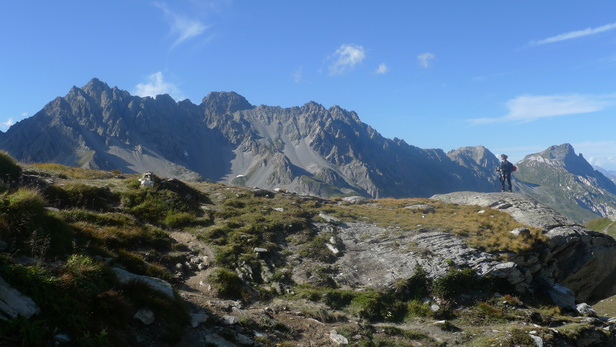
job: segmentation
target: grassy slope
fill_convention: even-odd
[[[0,322],[1,341],[29,345],[46,345],[57,332],[67,334],[79,345],[136,345],[137,332],[145,329],[131,318],[138,308],[146,306],[164,316],[157,329],[144,331],[156,340],[175,343],[187,338],[188,303],[181,299],[171,300],[138,284],[120,285],[109,270],[110,266],[122,267],[134,273],[162,278],[179,288],[184,284],[173,272],[178,259],[193,254],[170,238],[170,232],[188,233],[212,249],[214,256],[207,280],[220,299],[243,300],[246,309],[268,306],[274,310],[268,315],[244,316],[236,329],[220,326],[220,333],[231,338],[238,329],[265,345],[303,343],[328,335],[332,328],[357,345],[370,346],[413,345],[414,341],[438,346],[442,342],[483,346],[501,343],[507,345],[532,343],[527,331],[531,330],[548,341],[567,341],[583,335],[592,326],[574,323],[575,319],[536,299],[519,297],[511,293],[501,297],[508,290],[496,283],[477,280],[471,270],[452,269],[449,275],[437,280],[429,280],[420,272],[385,292],[366,291],[362,292],[338,288],[329,276],[330,266],[335,259],[325,246],[329,235],[319,234],[311,226],[324,213],[348,220],[358,219],[408,232],[421,223],[424,228],[436,228],[457,234],[474,247],[522,252],[542,238],[539,230],[532,230],[532,237],[522,244],[507,232],[519,225],[504,213],[478,214],[475,206],[455,206],[425,199],[380,200],[364,205],[349,205],[340,200],[305,199],[298,196],[204,183],[186,185],[178,181],[160,184],[153,188],[140,187],[136,177],[123,177],[117,173],[83,170],[53,165],[24,167],[33,188],[20,187],[12,182],[5,182],[0,213],[0,239],[7,243],[8,249],[0,255],[0,273],[5,280],[40,305],[41,313],[28,320],[21,318]],[[316,280],[308,284],[294,283],[289,274],[290,257],[315,264],[313,271]],[[435,212],[426,214],[403,208],[412,205],[427,205]],[[310,318],[318,320],[317,335],[309,335]],[[267,249],[268,257],[262,258],[254,248]],[[255,269],[253,277],[236,270],[240,269]],[[267,336],[253,337],[253,331],[266,331]],[[555,326],[564,332],[557,335],[547,326]],[[438,306],[426,301],[426,297],[437,298]],[[265,266],[270,270],[267,279],[263,275]],[[43,185],[40,180],[54,181]]]

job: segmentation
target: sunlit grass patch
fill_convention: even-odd
[[[55,163],[36,163],[27,165],[26,167],[32,167],[58,176],[62,178],[83,179],[106,179],[115,178],[122,173],[116,170],[112,171],[106,171],[90,169],[77,168]]]
[[[488,251],[507,251],[522,253],[531,249],[536,245],[546,240],[541,230],[537,228],[527,227],[515,221],[508,213],[478,206],[451,204],[429,199],[390,199],[386,198],[375,200],[370,204],[345,206],[337,205],[326,205],[325,210],[335,216],[347,221],[361,220],[374,223],[383,227],[392,227],[401,232],[413,232],[417,230],[438,230],[447,231],[463,238],[468,245],[474,247]],[[528,228],[530,232],[526,235],[515,236],[510,231],[523,227]]]

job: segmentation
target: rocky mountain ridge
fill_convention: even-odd
[[[108,170],[114,169],[129,173],[153,171],[162,176],[190,179],[203,179],[266,188],[286,188],[297,192],[324,196],[341,195],[359,195],[375,197],[429,196],[433,194],[464,189],[491,191],[497,178],[491,170],[498,162],[484,147],[472,147],[453,153],[455,161],[440,149],[420,149],[398,139],[386,139],[371,127],[361,122],[357,114],[335,106],[328,109],[312,101],[301,107],[286,108],[267,106],[254,106],[237,93],[212,92],[196,105],[187,100],[176,102],[167,95],[142,99],[94,78],[83,88],[73,87],[65,97],[56,98],[35,115],[16,124],[0,136],[0,147],[21,162],[56,162],[67,165]]]
[[[362,123],[357,114],[337,106],[326,108],[314,101],[299,107],[254,106],[239,94],[232,92],[211,92],[197,105],[187,100],[176,102],[168,94],[142,98],[93,78],[83,88],[73,87],[66,96],[56,98],[36,114],[15,124],[5,133],[0,133],[0,147],[22,163],[53,162],[78,167],[120,171],[126,173],[154,172],[160,176],[190,180],[205,180],[266,189],[284,189],[302,194],[321,196],[422,197],[457,191],[491,192],[499,189],[498,177],[494,171],[499,159],[483,146],[458,148],[447,153],[439,149],[423,149],[407,144],[404,140],[385,138],[369,125]],[[551,147],[544,152],[530,155],[519,163],[519,170],[513,175],[516,189],[537,199],[580,222],[598,217],[612,215],[616,207],[614,184],[592,169],[583,157],[577,157],[569,144]],[[561,179],[569,182],[563,187]]]
[[[550,206],[556,210],[577,220],[589,220],[601,216],[613,216],[616,212],[616,184],[594,168],[581,155],[576,155],[573,148],[569,143],[557,146],[552,146],[539,153],[528,155],[517,164],[519,170],[515,174],[517,188],[522,192],[529,195]]]

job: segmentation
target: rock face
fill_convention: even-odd
[[[205,179],[267,189],[284,188],[298,193],[324,196],[341,195],[359,195],[369,197],[422,197],[459,190],[491,191],[497,185],[493,167],[497,165],[497,158],[483,147],[468,147],[445,154],[441,149],[419,149],[400,140],[383,138],[376,130],[361,122],[357,114],[335,105],[328,109],[312,101],[300,107],[287,108],[251,105],[244,97],[232,92],[209,93],[198,106],[187,100],[176,102],[168,95],[140,98],[94,78],[83,88],[73,87],[65,97],[58,97],[33,116],[14,125],[5,133],[0,133],[0,147],[20,162],[53,162],[80,167],[136,173],[151,171],[159,176],[184,179]]]
[[[589,230],[530,197],[522,194],[458,192],[442,195],[437,195],[432,198],[451,203],[478,205],[498,209],[509,213],[515,219],[521,223],[535,227],[542,228],[548,239],[544,249],[529,263],[529,257],[512,259],[521,267],[529,271],[532,276],[532,281],[545,287],[548,292],[557,284],[565,287],[575,292],[575,302],[594,302],[616,294],[616,241],[610,236]],[[533,267],[536,271],[532,272]]]
[[[338,257],[332,267],[340,270],[333,276],[336,283],[344,287],[381,289],[392,287],[398,280],[412,278],[418,267],[422,268],[428,277],[437,278],[447,274],[451,267],[472,268],[480,277],[490,276],[507,280],[518,293],[541,293],[551,297],[556,304],[571,310],[576,310],[576,303],[593,303],[616,294],[616,240],[607,235],[591,231],[526,195],[514,193],[493,193],[457,192],[431,197],[448,203],[475,205],[507,212],[517,221],[531,227],[541,228],[547,237],[546,241],[538,247],[524,254],[508,254],[506,262],[500,256],[475,249],[466,245],[464,241],[450,233],[437,230],[402,231],[394,227],[384,228],[360,221],[344,222],[325,215],[320,216],[326,223],[316,224],[319,230],[336,235],[327,246]],[[302,269],[299,265],[294,275],[297,282],[302,283]],[[407,208],[422,209],[423,213],[432,213],[425,205],[414,205]],[[525,228],[518,228],[510,232],[520,235],[530,231]]]
[[[413,277],[418,266],[422,268],[430,278],[441,277],[447,273],[451,266],[468,267],[474,269],[479,276],[494,276],[506,279],[521,292],[527,292],[531,280],[513,262],[503,263],[498,261],[496,256],[467,246],[462,240],[447,232],[431,231],[414,235],[398,232],[394,229],[381,228],[367,223],[356,222],[338,225],[338,235],[345,251],[335,264],[343,270],[335,278],[337,283],[355,288],[360,287],[382,289],[392,286],[397,280]]]

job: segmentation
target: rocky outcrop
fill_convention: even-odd
[[[542,228],[547,238],[544,248],[534,257],[517,257],[512,260],[531,274],[533,283],[540,287],[544,287],[551,295],[561,291],[559,285],[574,291],[576,302],[594,302],[616,294],[616,240],[607,235],[589,230],[530,197],[522,194],[457,192],[443,195],[436,195],[431,198],[451,203],[477,205],[501,210],[508,213],[519,222],[533,227]]]
[[[336,266],[343,270],[334,278],[339,284],[355,288],[366,288],[383,289],[391,286],[398,280],[412,277],[420,266],[430,278],[444,277],[451,267],[468,267],[474,269],[479,276],[493,276],[506,279],[522,294],[528,291],[531,279],[513,262],[500,262],[495,255],[468,247],[462,240],[447,232],[427,231],[416,233],[401,232],[394,228],[384,228],[361,222],[338,224],[337,235],[344,251],[337,261]]]

